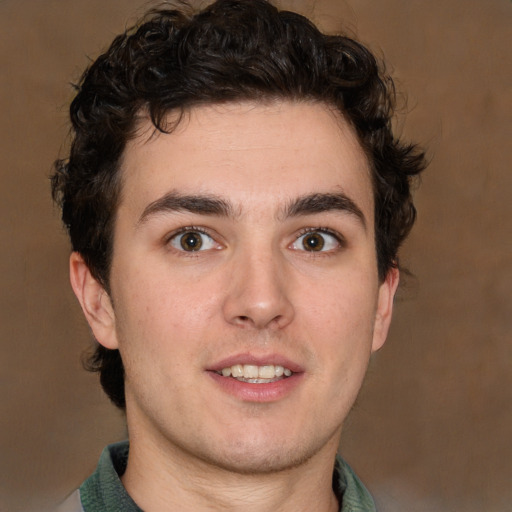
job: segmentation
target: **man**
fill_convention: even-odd
[[[228,511],[374,511],[372,498],[345,462],[336,456],[342,426],[362,383],[371,354],[385,342],[399,278],[397,250],[414,222],[415,213],[410,194],[410,179],[425,167],[422,152],[397,140],[390,131],[394,88],[367,49],[349,38],[324,35],[300,15],[279,10],[263,0],[219,0],[198,13],[187,7],[154,12],[136,28],[116,38],[108,51],[85,72],[70,110],[74,136],[69,159],[57,162],[52,184],[74,247],[70,262],[71,283],[98,344],[91,365],[114,404],[125,410],[130,441],[105,448],[96,471],[65,503],[63,510]]]

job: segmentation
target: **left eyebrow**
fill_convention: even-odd
[[[149,218],[162,213],[166,213],[181,212],[185,211],[202,215],[233,217],[234,215],[232,205],[220,198],[215,196],[203,195],[185,195],[175,192],[170,192],[150,203],[143,211],[137,223],[139,225],[147,222]]]
[[[341,193],[316,193],[302,196],[291,201],[284,209],[282,213],[284,218],[294,217],[333,211],[338,211],[345,212],[356,217],[366,230],[366,220],[362,211],[352,199],[340,192]]]

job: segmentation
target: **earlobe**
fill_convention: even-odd
[[[388,332],[392,317],[394,297],[399,283],[399,270],[396,268],[391,268],[388,273],[384,281],[379,287],[379,291],[377,307],[373,337],[372,352],[379,350],[383,345],[387,337]]]
[[[85,316],[90,326],[97,341],[102,345],[110,349],[117,349],[118,347],[115,325],[115,316],[110,297],[101,284],[94,278],[82,257],[79,253],[73,252],[70,257],[70,279],[73,290],[79,301]]]

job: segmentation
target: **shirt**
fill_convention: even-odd
[[[57,510],[57,512],[143,512],[129,496],[120,479],[126,468],[128,458],[129,446],[128,440],[107,446],[103,451],[96,470]],[[338,454],[336,457],[333,475],[333,489],[340,504],[339,512],[376,512],[375,504],[370,494],[350,467]]]

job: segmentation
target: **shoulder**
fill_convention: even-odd
[[[335,470],[333,478],[333,487],[337,495],[341,505],[340,512],[376,512],[376,508],[372,496],[350,466],[340,456],[336,456]]]
[[[80,494],[79,490],[74,491],[69,497],[56,508],[54,512],[84,512],[82,505],[81,506]]]

